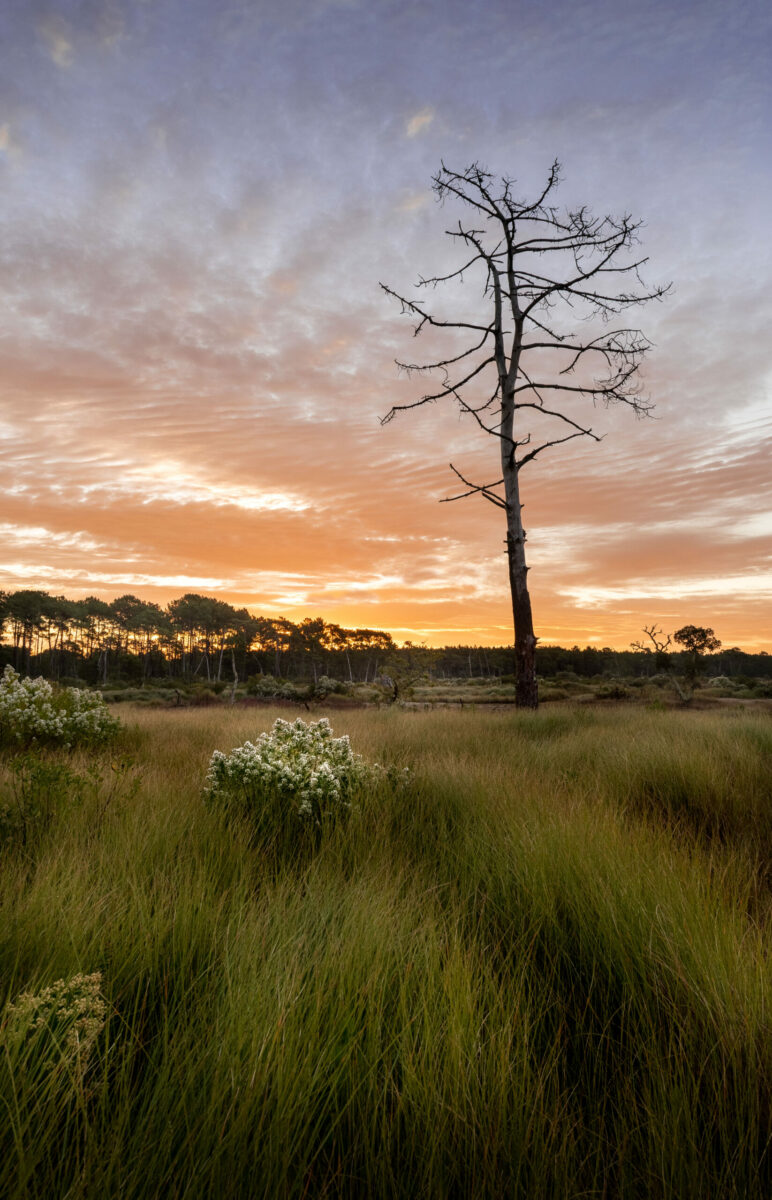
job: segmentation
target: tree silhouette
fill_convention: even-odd
[[[583,398],[595,404],[624,403],[639,417],[649,413],[651,406],[641,393],[636,371],[651,345],[638,328],[608,325],[617,314],[666,294],[667,287],[644,288],[639,272],[646,260],[633,254],[641,224],[628,215],[595,217],[586,207],[559,212],[550,201],[561,172],[555,161],[540,194],[532,202],[516,198],[512,179],[496,177],[475,163],[458,173],[442,164],[432,183],[438,201],[459,201],[468,217],[445,231],[463,252],[463,263],[447,274],[418,279],[417,288],[428,289],[463,281],[469,272],[478,272],[483,301],[482,317],[468,313],[456,295],[458,319],[440,316],[421,299],[410,298],[381,283],[382,288],[415,322],[414,337],[431,328],[452,337],[449,354],[429,362],[397,362],[406,374],[439,372],[439,386],[410,403],[393,405],[382,420],[387,423],[398,413],[445,399],[453,400],[475,426],[498,442],[499,475],[490,482],[476,483],[450,463],[464,489],[448,501],[478,494],[504,512],[514,630],[517,704],[533,708],[538,704],[535,656],[536,641],[528,583],[520,482],[521,471],[545,451],[578,438],[601,439],[574,411],[572,405]]]
[[[693,687],[702,664],[702,658],[705,653],[712,653],[721,648],[721,641],[716,637],[712,628],[687,625],[676,631],[673,636],[674,641],[683,647],[685,654],[685,673],[689,684]]]

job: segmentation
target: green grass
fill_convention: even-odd
[[[81,1087],[0,1066],[0,1195],[10,1198],[287,1197],[683,1197],[758,1200],[772,1193],[770,979],[772,722],[767,715],[559,707],[537,713],[353,711],[331,713],[332,724],[362,755],[414,769],[411,788],[363,796],[355,819],[330,831],[317,853],[276,854],[202,804],[199,791],[212,749],[228,750],[273,723],[271,710],[124,710],[121,746],[95,756],[109,782],[111,756],[132,756],[139,789],[119,788],[105,809],[97,787],[57,806],[48,829],[28,845],[7,847],[0,861],[0,1002],[79,972],[102,971],[111,1012],[96,1061]],[[84,774],[92,758],[74,753],[70,767]]]

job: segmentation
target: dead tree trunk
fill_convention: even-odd
[[[526,564],[525,545],[526,537],[521,518],[521,506],[518,499],[516,471],[513,498],[508,505],[507,518],[507,550],[515,639],[514,643],[516,675],[516,703],[518,707],[538,708],[538,688],[535,653],[537,641],[534,630],[531,602],[527,581],[528,568]]]
[[[464,252],[462,264],[444,274],[419,279],[417,287],[433,289],[477,271],[482,293],[482,318],[469,320],[463,310],[455,320],[429,310],[426,304],[380,285],[415,320],[414,337],[427,328],[454,336],[448,356],[428,362],[398,362],[405,374],[439,372],[440,386],[411,402],[393,405],[382,421],[390,421],[397,413],[451,398],[481,432],[500,441],[501,477],[490,483],[473,484],[450,463],[466,490],[449,501],[477,494],[505,512],[508,567],[513,612],[517,705],[534,709],[538,703],[535,656],[536,642],[529,591],[519,482],[521,469],[543,453],[579,437],[600,438],[572,414],[575,402],[583,397],[595,406],[624,403],[638,416],[646,415],[652,406],[641,396],[635,374],[650,345],[638,328],[608,326],[611,316],[666,294],[668,287],[641,288],[639,272],[646,260],[629,253],[637,243],[640,224],[627,215],[594,217],[586,207],[560,212],[549,199],[559,180],[559,164],[554,162],[540,195],[533,201],[517,199],[509,177],[496,178],[475,163],[459,173],[442,166],[432,182],[439,201],[459,202],[467,215],[445,231]]]

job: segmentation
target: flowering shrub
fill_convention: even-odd
[[[368,764],[352,750],[348,736],[334,738],[328,719],[307,724],[301,718],[292,723],[277,718],[270,733],[261,734],[255,743],[248,741],[228,755],[216,750],[211,759],[205,785],[205,796],[211,800],[220,800],[268,823],[292,816],[303,822],[318,825],[351,809],[353,795],[365,784],[388,776],[388,772],[377,764]]]
[[[109,712],[100,693],[73,688],[55,689],[51,683],[41,677],[22,679],[12,667],[7,665],[0,681],[0,743],[13,744],[28,744],[32,742],[62,744],[67,747],[84,742],[101,742],[109,739],[117,731],[119,723]]]
[[[34,1058],[38,1066],[66,1066],[82,1075],[86,1069],[97,1039],[105,1025],[106,1003],[101,993],[102,975],[97,972],[89,975],[79,974],[67,980],[60,979],[36,994],[23,992],[13,1004],[8,1004],[3,1014],[0,1041],[14,1059],[21,1051],[29,1065]]]

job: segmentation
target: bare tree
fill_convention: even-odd
[[[512,179],[495,177],[476,163],[459,173],[442,164],[432,183],[438,201],[457,200],[472,214],[445,232],[462,247],[464,262],[448,274],[418,279],[417,288],[433,290],[478,270],[484,307],[483,319],[456,319],[433,312],[421,298],[408,298],[384,284],[380,285],[415,320],[414,337],[430,327],[452,336],[451,353],[430,363],[397,362],[406,374],[439,372],[439,386],[411,403],[394,405],[382,420],[385,424],[399,412],[451,398],[476,427],[498,440],[500,468],[492,482],[475,483],[450,463],[464,489],[448,501],[478,494],[505,513],[506,541],[514,624],[517,705],[535,708],[539,701],[534,659],[536,643],[528,584],[521,496],[520,472],[545,451],[578,438],[601,439],[574,410],[577,400],[625,404],[638,416],[648,415],[652,406],[641,394],[637,368],[651,345],[638,328],[609,326],[619,313],[665,295],[669,285],[646,289],[639,274],[646,259],[633,253],[642,223],[627,215],[594,217],[587,208],[559,211],[550,201],[560,179],[560,165],[554,162],[540,196],[530,202],[516,198]]]
[[[658,671],[668,671],[671,665],[671,657],[669,650],[672,640],[672,635],[665,635],[663,630],[657,628],[656,624],[652,623],[650,627],[645,625],[643,632],[652,644],[655,651],[655,664]],[[631,642],[631,649],[647,653],[651,653],[651,647],[642,641]]]

